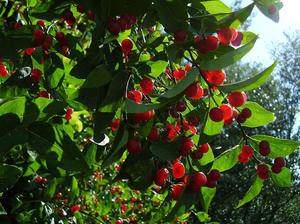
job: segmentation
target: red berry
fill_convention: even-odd
[[[129,139],[127,143],[127,148],[129,152],[129,153],[136,154],[140,153],[142,149],[142,146],[140,140],[136,138],[132,138],[134,139]]]
[[[268,141],[264,140],[262,140],[259,144],[259,151],[262,156],[266,156],[269,155],[270,151],[270,146]]]
[[[146,95],[148,95],[152,93],[154,89],[154,84],[152,80],[149,78],[145,77],[141,80],[140,84],[142,92]]]
[[[198,149],[196,152],[195,150],[192,154],[193,159],[201,159],[203,157],[203,153],[201,153]]]
[[[194,39],[195,43],[196,41],[197,48],[200,53],[205,54],[211,51],[215,51],[219,46],[219,41],[217,37],[213,36],[208,36],[204,38],[203,39],[199,38]]]
[[[197,126],[200,122],[200,118],[197,116],[189,116],[187,119],[188,123],[193,126]]]
[[[205,185],[207,181],[207,179],[206,175],[202,172],[197,172],[192,175],[191,180],[188,186],[188,188],[190,191],[197,192],[199,191],[201,187]]]
[[[185,67],[185,71],[188,72],[191,70],[192,66],[191,64],[186,64]]]
[[[173,71],[173,75],[176,80],[182,80],[186,75],[186,71],[180,68],[181,69],[177,69]]]
[[[34,41],[36,45],[42,45],[45,39],[45,35],[43,31],[41,30],[35,30],[33,34]]]
[[[176,111],[179,112],[184,112],[186,110],[186,106],[185,102],[181,101],[179,101],[178,103],[177,101],[176,107]]]
[[[85,9],[84,5],[80,4],[78,5],[77,6],[77,11],[80,13],[84,13]]]
[[[55,199],[61,199],[63,196],[61,192],[57,192],[55,196]]]
[[[127,55],[131,52],[131,51],[133,47],[133,44],[131,40],[129,39],[124,39],[121,43],[122,50],[126,56]]]
[[[152,111],[138,113],[134,114],[134,120],[136,123],[140,123],[149,121],[150,120],[154,117],[155,113],[155,111],[154,110],[150,110]]]
[[[74,213],[75,212],[76,212],[80,211],[81,207],[78,203],[77,205],[73,205],[70,209],[70,211]]]
[[[41,91],[38,93],[38,97],[49,98],[51,98],[50,94],[46,91]]]
[[[160,168],[162,169],[159,169],[156,173],[154,180],[155,184],[159,186],[163,186],[166,182],[167,179],[169,175],[169,171],[165,168]]]
[[[239,162],[242,163],[248,163],[249,162],[249,158],[247,154],[241,153],[240,153],[238,157]]]
[[[240,114],[247,119],[251,117],[252,115],[252,113],[250,109],[248,108],[244,108],[241,112]]]
[[[204,143],[206,144],[201,145],[198,150],[199,152],[203,153],[207,153],[209,151],[209,147],[210,147],[208,143]]]
[[[114,133],[118,128],[121,120],[120,118],[119,118],[115,119],[111,124],[111,128]]]
[[[211,179],[208,177],[207,181],[205,186],[209,188],[215,188],[217,185],[217,181],[215,181]]]
[[[185,186],[184,183],[180,183],[176,184],[172,187],[171,196],[173,200],[175,200],[179,199],[180,195],[181,195],[183,190]]]
[[[45,22],[43,20],[39,20],[39,22],[38,20],[36,24],[41,27],[45,27]]]
[[[36,184],[37,183],[40,183],[41,182],[43,178],[41,176],[37,176],[35,179]]]
[[[6,67],[7,66],[5,66],[1,64],[0,65],[0,76],[3,77],[7,76],[8,75],[8,71]]]
[[[62,32],[56,32],[55,39],[56,37],[56,40],[62,44],[66,44],[66,38],[64,33]]]
[[[188,35],[186,31],[184,30],[177,30],[174,35],[174,41],[177,43],[182,43],[186,41],[188,37]]]
[[[257,165],[256,171],[257,175],[260,179],[265,180],[269,178],[269,169],[267,165],[265,164],[261,164]]]
[[[212,170],[211,170],[208,176],[208,178],[214,181],[218,181],[221,177],[221,174],[218,170],[214,169]]]
[[[281,168],[285,166],[286,165],[285,160],[283,157],[277,157],[276,159],[275,157],[274,164],[274,165]]]
[[[148,140],[151,141],[156,141],[159,137],[159,132],[157,128],[153,126],[148,136]]]
[[[245,123],[247,119],[244,115],[243,117],[243,114],[239,114],[236,119],[237,122],[243,124],[241,123]]]
[[[172,174],[174,178],[179,179],[183,177],[185,173],[185,168],[183,164],[184,163],[178,162],[177,162],[173,164],[172,170]]]
[[[276,166],[273,164],[271,168],[272,172],[275,173],[280,173],[282,169],[282,167]]]
[[[128,91],[127,96],[127,98],[132,100],[137,103],[141,103],[142,101],[143,96],[141,92],[137,90],[131,90],[133,91]]]
[[[242,153],[248,156],[248,158],[251,158],[253,156],[254,152],[252,148],[248,145],[244,145],[242,148]]]
[[[180,155],[185,156],[187,156],[193,147],[194,145],[192,139],[189,138],[184,136],[182,139],[181,144],[180,151]]]
[[[216,108],[212,108],[209,112],[209,116],[211,120],[215,122],[219,122],[223,120],[224,120],[224,114],[223,110],[219,109],[221,108],[214,107]]]
[[[42,75],[42,73],[39,69],[35,68],[33,68],[31,72],[31,79],[33,83],[37,83],[39,82]]]
[[[237,36],[234,41],[233,39],[231,42],[232,45],[236,47],[240,45],[243,39],[243,33],[239,32],[238,31]]]
[[[246,94],[243,92],[231,92],[228,96],[228,101],[231,106],[235,107],[239,107],[241,106],[246,102],[247,98]]]
[[[226,104],[222,104],[220,107],[221,111],[222,110],[224,114],[224,120],[225,122],[231,120],[233,116],[233,110],[230,105]]]
[[[26,55],[31,56],[35,50],[35,48],[26,48],[25,51]],[[1,66],[1,65],[0,64],[0,66]],[[1,69],[0,68],[0,70],[1,70]]]
[[[73,108],[68,108],[65,115],[65,119],[68,121],[72,118]]]
[[[224,28],[218,31],[218,36],[220,43],[227,45],[229,45],[231,41],[235,40],[237,36],[237,31],[235,29],[231,28]]]
[[[47,179],[46,178],[42,178],[41,182],[44,184],[48,183],[47,182]]]
[[[50,36],[46,36],[42,46],[43,46],[43,49],[46,50],[50,49],[52,45],[52,37]]]
[[[121,28],[120,24],[118,20],[114,18],[110,18],[108,22],[108,28],[109,32],[113,34],[115,36],[116,36],[121,32]]]
[[[123,224],[125,222],[123,220],[119,219],[117,220],[116,220],[115,224]]]
[[[223,84],[226,78],[226,75],[224,71],[222,70],[212,70],[208,71],[202,71],[202,73],[206,80],[210,83],[215,85],[219,85]]]
[[[192,84],[188,87],[187,88],[185,91],[185,95],[189,98],[193,100],[197,100],[201,98],[203,95],[203,90],[201,86],[197,83],[194,83]]]

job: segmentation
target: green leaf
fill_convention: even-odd
[[[260,73],[256,75],[245,80],[240,81],[232,84],[226,84],[222,86],[219,86],[219,89],[222,91],[227,93],[233,91],[248,91],[259,87],[264,84],[269,77],[273,71],[277,64],[277,62],[274,62],[272,65]]]
[[[160,60],[156,60],[158,61],[149,61],[146,63],[149,67],[150,65],[151,71],[148,75],[152,77],[153,78],[157,78],[159,76],[165,71],[168,64],[168,62],[166,61]]]
[[[216,169],[222,172],[226,171],[234,167],[238,162],[238,155],[240,152],[240,146],[238,145],[224,152],[217,157],[216,158],[211,169]]]
[[[82,86],[82,88],[96,88],[105,85],[111,81],[112,77],[110,73],[107,69],[105,65],[99,65],[91,71],[88,76],[86,80]]]
[[[180,81],[171,89],[164,93],[161,97],[163,98],[167,98],[169,99],[174,97],[184,92],[187,87],[192,84],[199,75],[199,71],[196,69],[194,68],[190,70],[184,79]]]
[[[167,103],[153,104],[139,104],[134,102],[134,101],[126,99],[125,102],[125,106],[124,108],[127,113],[135,113],[146,112],[151,110],[155,110],[165,106],[166,104]]]
[[[5,209],[4,208],[0,202],[0,216],[3,215],[7,215],[7,213]]]
[[[151,120],[147,122],[143,125],[140,126],[138,131],[140,135],[146,138],[150,133],[153,125],[154,121],[152,118]]]
[[[179,149],[180,151],[179,144],[179,140],[174,140],[176,141],[169,142],[169,143],[158,141],[153,142],[150,147],[150,151],[156,156],[163,160],[173,160],[179,157]]]
[[[201,69],[206,70],[215,70],[222,69],[238,61],[242,58],[253,48],[256,41],[256,38],[245,45],[241,47],[231,51],[221,56],[216,59],[212,60],[208,60],[198,61],[200,65]]]
[[[199,161],[199,162],[201,166],[204,166],[210,163],[215,159],[213,151],[211,147],[209,145],[209,150],[208,152],[203,154],[203,156]]]
[[[56,192],[57,185],[58,183],[57,184],[57,179],[54,177],[50,182],[47,187],[45,192],[45,196],[48,198],[53,198]]]
[[[200,4],[204,6],[205,10],[211,14],[227,13],[231,13],[232,11],[232,9],[222,2],[220,1],[204,1]]]
[[[207,136],[212,136],[220,134],[224,125],[224,121],[216,122],[211,120],[209,116],[208,117],[208,118],[206,122],[204,130],[204,134],[209,135]]]
[[[255,181],[247,192],[245,196],[243,198],[239,203],[236,208],[238,208],[249,202],[255,198],[257,196],[258,196],[263,186],[263,180],[261,180],[258,176]]]
[[[71,195],[72,199],[74,199],[78,197],[80,192],[79,190],[78,183],[77,179],[74,177],[72,177],[71,188]]]
[[[251,110],[252,114],[250,118],[249,118],[243,123],[240,125],[247,127],[258,127],[266,125],[275,121],[276,118],[275,117],[273,113],[263,108],[263,107],[256,103],[255,102],[247,101],[244,105],[239,108],[241,110],[245,108],[249,108]]]
[[[300,146],[300,142],[295,141],[286,139],[281,139],[270,136],[264,135],[255,135],[250,138],[256,142],[256,144],[252,144],[253,147],[258,151],[259,151],[258,146],[259,142],[263,140],[265,140],[269,142],[271,151],[268,157],[272,158],[281,157],[285,157],[289,155],[299,148]]]
[[[290,187],[292,182],[291,177],[291,172],[288,168],[284,167],[281,171],[280,173],[271,173],[271,177],[274,183],[280,187]]]
[[[201,201],[202,207],[203,207],[205,212],[209,212],[208,211],[210,204],[212,201],[216,193],[216,188],[201,187]]]
[[[0,192],[4,192],[12,188],[17,182],[22,175],[22,169],[21,169],[16,166],[4,164],[0,164]]]

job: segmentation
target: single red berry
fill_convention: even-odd
[[[206,175],[202,172],[197,172],[192,175],[191,180],[188,186],[188,188],[190,191],[197,192],[199,191],[201,187],[205,185],[207,181],[207,179]]]
[[[52,44],[52,37],[50,36],[46,36],[44,41],[42,45],[44,50],[47,50],[51,48]]]
[[[36,184],[37,183],[40,183],[41,182],[43,178],[41,176],[37,176],[35,179]]]
[[[237,118],[236,119],[237,122],[241,124],[246,122],[247,118],[244,116],[242,115],[244,114],[238,114]]]
[[[60,192],[57,192],[55,196],[55,199],[61,199],[63,196],[64,195]]]
[[[186,109],[186,103],[183,101],[178,101],[176,104],[176,111],[179,112],[184,112]]]
[[[208,178],[205,186],[209,188],[215,188],[217,185],[217,181],[214,180],[209,178],[208,176]]]
[[[155,111],[153,110],[145,112],[143,112],[134,114],[134,121],[137,123],[147,122],[151,120],[154,116],[155,115]]]
[[[141,103],[142,101],[143,96],[141,92],[137,90],[131,90],[133,91],[128,91],[127,96],[128,99],[132,100],[137,103]]]
[[[81,207],[78,203],[77,205],[73,205],[70,209],[71,212],[74,213],[80,211]]]
[[[203,95],[203,90],[201,86],[197,83],[194,83],[192,84],[188,87],[187,88],[185,91],[185,95],[189,98],[193,100],[197,100],[201,98]]]
[[[186,118],[188,119],[187,120],[190,125],[195,126],[199,125],[200,121],[200,118],[197,116],[190,116]]]
[[[31,56],[35,50],[35,48],[26,48],[25,51],[26,55]],[[0,68],[0,70],[1,70],[1,69]]]
[[[206,80],[210,83],[215,85],[219,85],[223,84],[226,78],[226,73],[222,70],[210,70],[208,71],[202,71],[202,73]]]
[[[70,51],[69,47],[65,46],[61,46],[61,53],[66,57],[68,57],[70,55]]]
[[[224,120],[225,122],[231,120],[233,116],[233,110],[230,105],[226,104],[222,104],[220,107],[221,111],[222,110],[224,114]]]
[[[201,159],[203,157],[203,153],[198,150],[196,152],[195,150],[192,154],[193,159]]]
[[[7,66],[5,66],[1,64],[0,65],[0,76],[3,77],[7,76],[9,73],[6,67]]]
[[[269,178],[269,169],[267,165],[265,164],[261,164],[257,165],[256,171],[257,175],[260,179],[265,180]]]
[[[59,31],[60,32],[56,32],[55,39],[56,37],[56,40],[62,44],[66,44],[66,38],[64,33]]]
[[[146,95],[148,95],[152,93],[154,89],[154,84],[152,80],[149,78],[145,77],[141,80],[140,84],[142,92]]]
[[[194,39],[197,48],[200,53],[205,54],[211,51],[215,51],[219,46],[219,39],[217,37],[213,36],[207,36],[207,37],[200,39],[202,38],[196,38]]]
[[[248,163],[249,162],[249,158],[247,154],[241,153],[240,153],[238,157],[239,162],[242,163]]]
[[[242,43],[243,37],[243,33],[242,32],[238,32],[237,35],[237,36],[234,41],[233,39],[231,42],[232,45],[236,47],[240,45]]]
[[[274,165],[281,168],[285,166],[286,165],[285,160],[283,157],[277,157],[276,159],[275,157],[274,164]]]
[[[156,173],[154,180],[155,184],[159,186],[163,186],[166,182],[167,179],[169,175],[169,171],[165,168],[160,168],[162,169],[159,169]]]
[[[110,18],[108,22],[108,28],[109,32],[115,36],[116,36],[121,32],[121,28],[120,24],[118,20],[114,18]]]
[[[127,205],[126,204],[122,204],[121,209],[122,213],[126,213],[127,209]]]
[[[41,30],[35,30],[33,34],[33,36],[35,44],[39,46],[40,45],[42,45],[45,39],[45,35],[43,31]]]
[[[171,196],[173,200],[178,200],[181,195],[183,190],[185,186],[185,184],[183,183],[179,183],[177,184],[176,184],[172,187]]]
[[[209,151],[209,147],[210,147],[208,143],[204,143],[206,144],[201,145],[198,150],[202,153],[207,153]]]
[[[111,128],[113,132],[116,132],[119,126],[121,119],[119,118],[115,119],[111,124]]]
[[[231,106],[235,107],[239,107],[241,106],[246,102],[247,98],[246,94],[243,92],[231,92],[228,96],[228,101]]]
[[[186,64],[185,66],[185,70],[187,73],[191,70],[192,66],[191,64]]]
[[[242,153],[246,155],[247,155],[248,158],[251,158],[253,156],[254,152],[252,148],[248,145],[244,145],[242,148]]]
[[[186,75],[186,71],[180,68],[178,69],[177,69],[173,71],[173,75],[176,80],[182,80]]]
[[[240,114],[247,119],[251,117],[252,115],[252,113],[250,109],[248,108],[244,108],[241,112]]]
[[[184,30],[177,30],[174,35],[174,41],[177,43],[182,43],[186,41],[188,37],[188,33]]]
[[[42,75],[42,73],[39,69],[35,68],[33,68],[31,72],[31,79],[33,83],[37,83],[39,82]]]
[[[121,43],[122,50],[126,56],[127,55],[131,52],[131,51],[133,47],[133,44],[131,40],[129,39],[124,39]]]
[[[129,153],[136,154],[140,153],[142,151],[142,147],[141,142],[139,139],[135,138],[131,139],[129,139],[127,143],[127,151],[128,149]]]
[[[183,177],[185,173],[185,168],[183,164],[184,163],[178,162],[177,162],[173,164],[172,170],[172,174],[174,178],[179,179]]]
[[[51,98],[50,94],[46,91],[41,91],[38,93],[38,97],[49,98],[47,99]]]
[[[156,141],[159,137],[159,132],[157,128],[153,126],[148,136],[148,140],[151,141]]]
[[[227,45],[229,45],[231,42],[232,41],[236,39],[237,35],[237,31],[235,29],[231,28],[224,28],[218,31],[218,36],[220,43]]]
[[[215,122],[219,122],[223,120],[224,120],[224,114],[223,110],[219,109],[221,108],[216,107],[214,108],[212,108],[209,112],[209,116],[211,120]]]
[[[72,118],[73,108],[68,108],[65,115],[65,119],[68,121]]]
[[[187,137],[183,136],[181,143],[180,151],[180,155],[184,156],[188,156],[189,152],[190,152],[194,145],[192,139],[191,139]]]
[[[47,179],[46,178],[42,178],[41,182],[44,184],[48,183],[47,182]]]
[[[262,156],[265,156],[269,155],[271,150],[270,151],[270,146],[268,141],[264,140],[262,140],[259,144],[259,151]]]
[[[36,24],[41,27],[45,27],[45,22],[43,20],[39,20],[39,22],[38,20]]]
[[[218,170],[214,169],[212,170],[211,170],[208,176],[208,178],[214,181],[218,181],[221,177],[221,174]]]

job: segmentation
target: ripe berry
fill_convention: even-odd
[[[77,205],[73,205],[70,209],[70,211],[74,213],[75,212],[76,212],[80,211],[81,207],[78,203]]]
[[[218,170],[214,169],[212,170],[211,170],[208,176],[208,179],[210,179],[214,181],[218,181],[221,177],[221,174]]]
[[[242,153],[244,154],[249,158],[251,158],[253,156],[254,152],[252,148],[248,145],[244,145],[242,148]]]
[[[50,94],[46,91],[41,91],[38,93],[38,97],[49,98],[47,99],[51,98]]]
[[[224,71],[222,70],[212,70],[208,71],[202,71],[202,73],[206,80],[210,83],[215,85],[219,85],[223,84],[226,78],[226,75]]]
[[[42,73],[39,69],[35,68],[33,68],[31,72],[31,79],[33,83],[37,83],[39,82],[42,75]]]
[[[260,179],[265,180],[269,178],[269,169],[267,165],[265,164],[261,164],[257,165],[256,171],[257,175]]]
[[[55,37],[58,42],[61,42],[59,43],[63,45],[66,44],[66,38],[64,33],[62,32],[56,32],[56,33]]]
[[[188,37],[188,35],[186,31],[184,30],[177,30],[174,35],[174,41],[177,43],[182,43],[186,41]]]
[[[206,175],[202,172],[197,172],[192,175],[191,180],[188,186],[188,188],[190,191],[197,192],[199,191],[201,187],[205,185],[207,181],[207,179]]]
[[[26,48],[25,50],[25,54],[29,56],[31,56],[35,50],[35,48]],[[0,66],[1,66],[1,65],[0,64]],[[0,68],[0,70],[1,70],[1,69]]]
[[[65,115],[65,119],[68,121],[72,118],[73,108],[68,108]]]
[[[85,10],[84,5],[80,4],[78,5],[77,6],[77,11],[80,13],[84,13]]]
[[[153,126],[148,136],[148,140],[151,141],[156,141],[159,137],[159,132],[157,128]]]
[[[133,47],[133,44],[131,40],[129,39],[124,39],[121,43],[122,50],[126,56],[127,55],[131,52],[131,51]]]
[[[142,146],[140,140],[136,138],[132,138],[134,139],[129,139],[127,143],[127,150],[130,152],[128,153],[136,154],[141,152],[142,148]]]
[[[159,169],[156,173],[154,180],[155,184],[159,186],[163,186],[166,182],[167,179],[169,175],[169,171],[165,168],[160,168],[162,169]]]
[[[155,111],[154,110],[150,110],[150,111],[138,113],[134,114],[134,121],[137,123],[147,122],[153,118],[155,114]]]
[[[115,224],[123,224],[125,222],[123,220],[119,219],[117,220],[116,220]]]
[[[149,78],[145,77],[141,80],[140,84],[142,92],[146,95],[148,95],[152,93],[154,89],[154,84],[152,80]]]
[[[231,28],[224,28],[218,31],[218,36],[220,43],[227,45],[229,45],[231,41],[235,40],[237,36],[237,31],[235,29]]]
[[[231,106],[235,107],[239,107],[241,106],[246,102],[247,98],[246,94],[243,92],[231,92],[228,96],[228,101]]]
[[[46,178],[42,178],[41,182],[44,184],[48,183],[47,182],[47,179]]]
[[[275,157],[274,164],[276,166],[282,168],[286,165],[285,160],[283,157],[277,157],[276,159]]]
[[[193,100],[197,100],[201,98],[203,95],[203,90],[201,86],[197,83],[194,83],[192,84],[188,87],[187,88],[185,91],[185,95],[189,98]]]
[[[250,109],[248,108],[244,108],[241,112],[240,114],[247,119],[251,117],[252,115],[252,113]]]
[[[55,196],[55,199],[61,199],[63,196],[61,192],[57,192]]]
[[[220,107],[221,111],[222,110],[224,114],[224,120],[225,122],[231,120],[233,116],[233,111],[230,105],[226,104],[222,104]]]
[[[239,162],[242,163],[248,163],[249,162],[249,158],[247,154],[241,153],[240,153],[238,157]]]
[[[199,152],[203,153],[207,153],[209,150],[209,145],[210,144],[206,143],[202,145],[201,145],[198,150]]]
[[[114,18],[110,18],[108,22],[108,28],[109,32],[113,34],[115,36],[116,36],[121,32],[121,28],[120,24],[118,20]]]
[[[111,124],[111,128],[114,133],[118,128],[121,120],[120,118],[119,118],[115,119]]]
[[[36,184],[37,183],[40,183],[41,182],[43,178],[41,176],[37,176],[35,179]]]
[[[42,45],[44,50],[47,50],[51,48],[52,44],[52,37],[50,36],[46,36],[44,41]]]
[[[7,76],[8,75],[8,71],[6,67],[7,66],[5,66],[1,64],[0,65],[0,76],[3,77]]]
[[[264,140],[262,140],[259,144],[259,151],[262,156],[266,156],[269,155],[270,151],[270,146],[268,141]]]
[[[187,120],[189,124],[193,126],[197,126],[200,122],[200,118],[197,116],[190,116],[186,118],[188,119]]]
[[[180,195],[181,195],[183,190],[185,186],[184,183],[180,183],[176,184],[172,187],[171,196],[173,200],[175,200],[179,199]]]
[[[224,120],[224,114],[223,110],[219,109],[221,108],[216,107],[214,108],[212,108],[209,112],[209,116],[211,120],[215,122],[219,122],[223,120]]]
[[[203,54],[205,54],[211,51],[215,51],[219,46],[219,41],[217,37],[213,36],[208,36],[204,38],[203,39],[199,38],[194,39],[195,43],[196,41],[196,46],[199,52]]]
[[[187,73],[191,70],[192,66],[191,64],[186,64],[185,66],[185,70]]]
[[[179,101],[178,103],[177,101],[176,107],[176,111],[179,112],[184,112],[186,110],[186,106],[185,102],[181,101]]]
[[[186,71],[180,68],[181,69],[177,69],[173,71],[173,75],[176,80],[182,80],[186,75]]]
[[[243,114],[238,114],[238,115],[236,119],[237,122],[243,124],[241,123],[245,123],[247,119],[244,115],[243,117]]]
[[[195,150],[192,154],[193,159],[201,159],[203,157],[203,153],[201,153],[198,149],[196,152]]]
[[[240,45],[243,39],[243,33],[239,32],[238,31],[237,38],[236,36],[235,40],[231,41],[231,44],[236,47]]]
[[[40,45],[42,45],[45,39],[45,35],[43,31],[41,30],[35,30],[33,34],[33,36],[35,44],[39,46]]]
[[[211,179],[208,177],[207,181],[205,186],[209,188],[215,188],[217,185],[217,181],[215,181]]]
[[[181,144],[180,151],[180,155],[185,156],[187,156],[193,147],[194,144],[193,143],[192,139],[189,138],[184,136],[182,139]]]
[[[142,101],[143,96],[141,92],[137,90],[131,90],[133,91],[128,91],[127,94],[127,98],[131,100],[132,100],[137,103],[141,103]]]
[[[45,22],[43,20],[39,20],[39,22],[38,20],[36,24],[41,27],[45,27]]]
[[[175,162],[172,167],[172,174],[174,178],[179,179],[183,177],[185,173],[185,168],[183,164],[184,163],[179,162]]]

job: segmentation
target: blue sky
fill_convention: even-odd
[[[264,65],[268,65],[272,63],[272,59],[269,50],[273,48],[276,44],[285,40],[283,33],[286,32],[292,32],[296,30],[300,30],[300,0],[282,0],[284,6],[280,12],[280,19],[279,23],[276,23],[266,17],[255,8],[253,12],[255,16],[252,21],[249,31],[251,31],[259,35],[259,38],[255,46],[252,50],[248,55],[244,57],[243,61],[248,62],[253,62],[255,61],[263,63]],[[243,0],[243,7],[249,4],[254,1],[248,0]],[[232,0],[224,0],[224,2],[230,6],[234,1]]]

